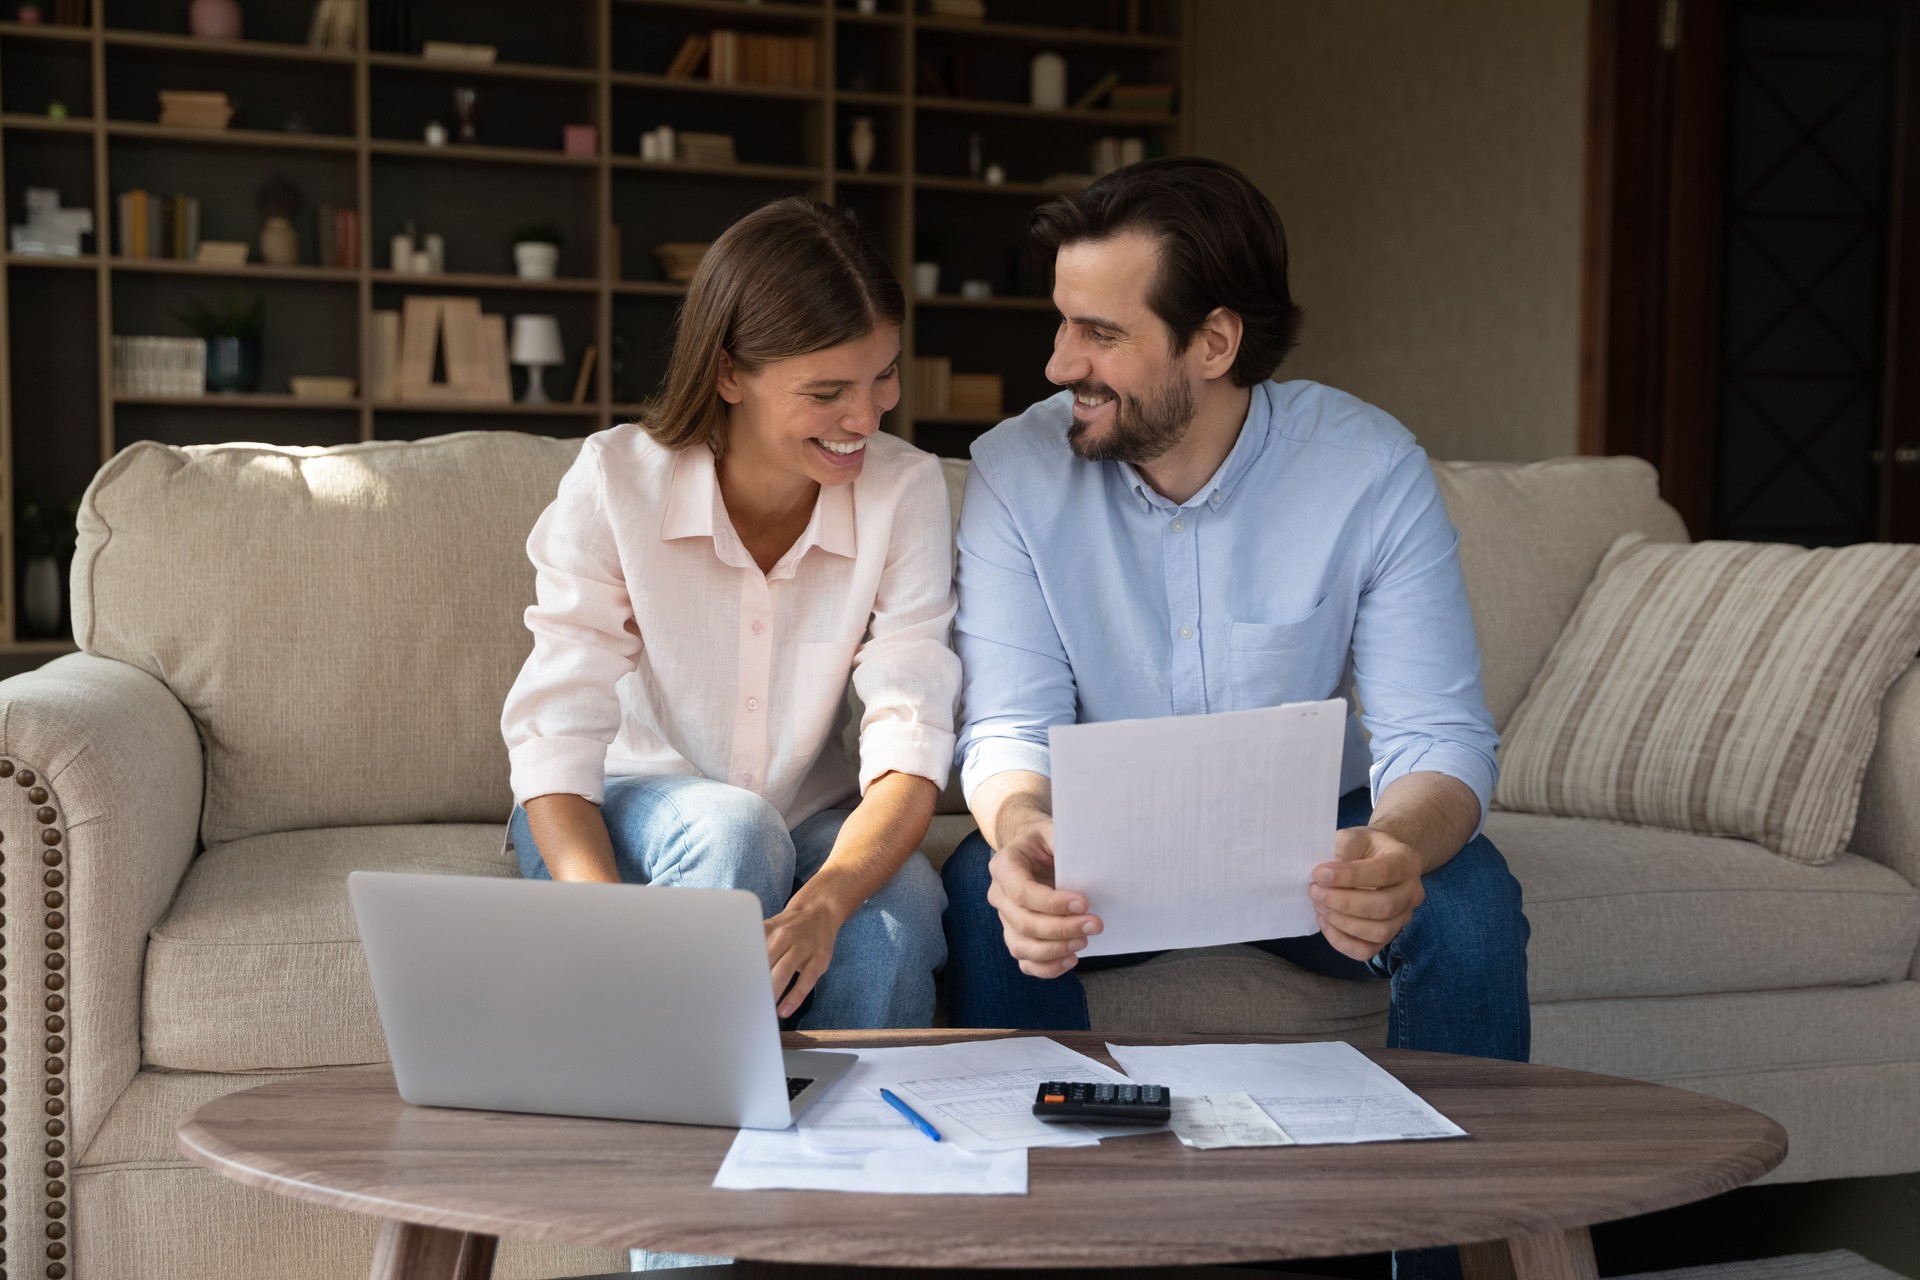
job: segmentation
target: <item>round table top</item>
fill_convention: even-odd
[[[447,1229],[511,1238],[652,1249],[791,1263],[956,1267],[1193,1265],[1326,1256],[1498,1239],[1571,1228],[1672,1207],[1743,1185],[1781,1163],[1787,1136],[1774,1120],[1730,1102],[1650,1083],[1535,1065],[1383,1049],[1364,1052],[1470,1134],[1468,1139],[1193,1151],[1165,1131],[1080,1147],[1031,1150],[1026,1197],[882,1195],[712,1189],[710,1183],[735,1135],[730,1129],[413,1107],[399,1099],[388,1067],[354,1068],[263,1085],[208,1102],[178,1127],[177,1142],[187,1157],[234,1180],[320,1205]],[[932,1043],[1007,1033],[851,1032],[786,1037],[789,1048]],[[1266,1037],[1124,1035],[1127,1044],[1258,1042]],[[1100,1034],[1054,1033],[1055,1040],[1110,1064]]]

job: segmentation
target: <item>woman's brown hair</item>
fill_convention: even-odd
[[[769,203],[739,219],[714,242],[697,268],[677,317],[673,349],[657,406],[646,417],[646,429],[663,446],[674,450],[704,443],[719,457],[727,445],[727,406],[716,389],[722,352],[740,372],[755,373],[770,363],[860,340],[883,323],[901,325],[905,310],[903,292],[890,269],[850,216],[833,207],[798,196]]]

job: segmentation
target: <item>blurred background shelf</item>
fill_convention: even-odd
[[[880,12],[862,15],[851,0],[567,0],[557,5],[425,0],[417,40],[332,50],[306,44],[315,0],[246,0],[246,39],[215,41],[189,35],[186,0],[93,0],[85,27],[0,21],[0,203],[20,222],[28,187],[57,190],[62,208],[91,210],[95,229],[78,257],[5,253],[0,274],[0,653],[59,653],[70,641],[27,634],[16,607],[25,560],[11,532],[23,502],[64,508],[112,453],[140,440],[331,445],[476,428],[575,436],[638,416],[664,373],[684,284],[665,278],[656,246],[708,242],[750,208],[787,194],[837,202],[878,243],[910,296],[902,342],[908,356],[947,356],[954,374],[998,374],[1011,412],[1053,391],[1041,375],[1053,327],[1050,286],[1026,249],[1026,216],[1062,188],[1050,178],[1086,173],[1103,134],[1156,154],[1184,149],[1187,0],[1147,3],[1147,32],[1112,30],[1121,8],[1103,0],[990,0],[986,22],[925,17],[921,0],[880,0]],[[474,295],[488,314],[554,316],[567,362],[544,373],[551,404],[375,401],[368,393],[376,313],[400,312],[413,295]],[[189,312],[257,302],[265,309],[260,390],[249,395],[117,395],[112,366],[115,336],[186,337]],[[723,82],[670,65],[689,39],[722,31],[815,41],[812,84]],[[190,197],[200,241],[246,242],[250,261],[227,265],[122,252],[120,198],[137,189],[172,217],[172,196]],[[1172,113],[1028,106],[1032,58],[1043,50],[1065,59],[1069,105],[1105,80],[1174,86]],[[932,449],[959,454],[993,420],[972,414],[911,414],[911,387],[885,427]],[[660,128],[730,137],[734,163],[643,159],[641,137]],[[233,112],[223,129],[160,123],[162,91],[224,93]],[[389,246],[403,232],[442,237],[446,270],[430,277],[394,269]],[[292,190],[298,261],[263,261],[262,220]],[[555,278],[520,278],[512,245],[534,228],[561,241]],[[295,398],[288,389],[300,375],[351,379],[355,395],[331,401]],[[423,56],[424,39],[494,48],[491,63]],[[462,143],[455,90],[472,90],[475,139]],[[939,274],[937,296],[912,297],[916,261]],[[353,225],[350,246],[321,224],[338,213]],[[853,140],[856,128],[874,141],[865,172]],[[985,282],[990,298],[958,297],[967,281]]]

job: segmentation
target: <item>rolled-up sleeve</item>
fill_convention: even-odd
[[[864,707],[859,735],[859,786],[862,794],[874,780],[891,770],[929,779],[937,788],[945,787],[954,753],[954,721],[961,680],[961,663],[948,642],[956,608],[952,577],[951,510],[939,461],[930,456],[916,461],[916,469],[895,510],[887,554],[865,641],[855,653],[852,681]]]
[[[1024,771],[1050,775],[1048,728],[1076,720],[1076,689],[1073,673],[1025,543],[1006,504],[978,458],[968,477],[957,539],[959,607],[954,637],[964,672],[962,726],[957,749],[963,790],[969,799],[982,781],[1001,772]]]
[[[1371,791],[1376,802],[1388,785],[1411,772],[1437,772],[1459,779],[1479,798],[1483,823],[1497,775],[1497,736],[1483,696],[1479,647],[1458,556],[1459,538],[1445,508],[1424,451],[1411,444],[1392,458],[1371,521],[1372,563],[1360,597],[1352,644],[1354,679],[1372,746]]]
[[[507,697],[502,712],[502,731],[509,753],[511,787],[516,804],[549,793],[575,793],[598,805],[604,797],[606,751],[618,732],[621,717],[616,685],[633,670],[642,647],[608,515],[599,447],[590,439],[561,482],[557,496],[535,524],[526,547],[535,570],[536,601],[523,615],[534,645]]]

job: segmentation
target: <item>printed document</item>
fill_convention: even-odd
[[[1232,1044],[1124,1047],[1108,1044],[1108,1052],[1135,1080],[1168,1086],[1175,1097],[1246,1092],[1297,1144],[1355,1143],[1466,1136],[1465,1132],[1373,1062],[1344,1042],[1301,1044]]]
[[[913,1194],[1025,1195],[1027,1190],[1027,1152],[1023,1149],[988,1152],[967,1151],[947,1142],[936,1143],[914,1130],[916,1144],[862,1151],[821,1152],[806,1146],[796,1128],[778,1131],[740,1130],[712,1184],[715,1188],[739,1190],[781,1189]]]
[[[1079,954],[1083,957],[1196,947],[1313,934],[1319,927],[1307,890],[1314,865],[1332,858],[1347,705],[1338,699],[1225,713],[1055,726],[1050,731],[1056,885],[1082,893],[1105,926]]]
[[[1289,1145],[1294,1141],[1245,1093],[1188,1096],[1176,1094],[1172,1097],[1170,1127],[1184,1145],[1197,1149]]]

